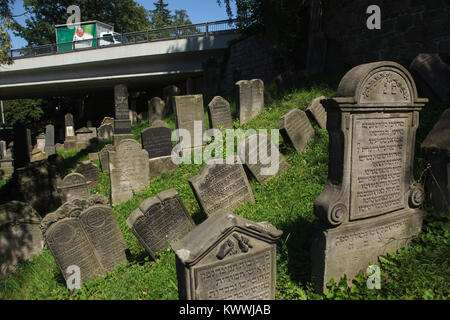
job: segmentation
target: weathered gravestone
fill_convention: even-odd
[[[150,159],[169,156],[171,155],[172,151],[171,130],[166,127],[153,127],[143,130],[141,133],[142,148],[146,150]]]
[[[243,124],[254,118],[256,116],[263,110],[264,106],[264,84],[262,80],[258,79],[254,79],[249,81],[245,80],[238,81],[236,84],[237,109],[237,113],[239,117],[240,123]]]
[[[98,129],[98,136],[102,139],[106,140],[112,138],[113,138],[114,132],[113,126],[110,124],[103,124],[105,125],[101,125]]]
[[[166,104],[162,99],[158,97],[153,97],[148,103],[148,119],[150,123],[157,120],[163,120],[166,115]]]
[[[76,266],[80,268],[81,281],[91,280],[97,276],[101,276],[112,271],[119,264],[127,264],[126,252],[127,246],[114,215],[112,208],[108,204],[108,200],[102,196],[96,195],[84,200],[77,199],[66,203],[56,211],[46,216],[41,223],[41,230],[62,274],[67,281],[71,273],[67,273],[70,266]]]
[[[318,124],[322,129],[327,129],[327,114],[325,108],[321,105],[321,100],[326,99],[324,95],[313,100],[309,106],[306,110],[306,111]]]
[[[65,136],[67,140],[67,137],[73,137],[75,136],[75,132],[73,116],[73,115],[69,113],[65,115]]]
[[[5,141],[1,140],[0,143],[0,159],[4,159],[6,158],[7,146]]]
[[[44,160],[48,158],[48,155],[38,149],[33,149],[32,154],[31,152],[30,163],[31,163]]]
[[[182,138],[178,136],[182,151],[194,150],[203,146],[203,137],[205,129],[204,120],[204,114],[203,99],[202,95],[186,95],[182,96],[177,96],[173,97],[173,101],[175,116],[175,121],[177,129],[184,129],[190,134],[190,141],[187,136]]]
[[[44,150],[45,146],[45,142],[46,138],[44,133],[40,133],[36,138],[37,143],[35,148],[43,152],[45,152]]]
[[[255,223],[225,211],[220,210],[187,235],[179,242],[172,243],[171,247],[175,253],[178,282],[179,297],[183,300],[274,300],[276,283],[276,242],[283,233],[267,222]]]
[[[14,171],[14,167],[13,160],[10,158],[3,158],[5,159],[0,159],[0,180],[6,179],[10,177],[13,173]]]
[[[165,121],[161,120],[155,120],[150,123],[150,127],[165,127],[169,128],[168,124]]]
[[[279,123],[279,127],[280,133],[285,141],[290,144],[294,146],[297,151],[304,152],[306,149],[308,142],[314,137],[315,133],[314,129],[311,124],[305,112],[301,110],[297,109],[293,109],[285,115],[281,117]]]
[[[428,99],[419,99],[413,79],[407,70],[395,62],[382,61],[358,66],[349,71],[340,82],[336,98],[325,100],[324,105],[328,114],[329,148],[329,171],[328,180],[323,192],[315,201],[314,212],[320,221],[314,225],[312,245],[312,269],[317,291],[322,292],[326,290],[326,283],[333,278],[337,283],[345,273],[350,282],[361,270],[365,271],[369,264],[376,264],[378,256],[395,251],[406,244],[419,233],[422,223],[422,213],[419,208],[423,200],[423,189],[414,182],[412,169],[414,157],[415,137],[419,122],[419,112],[424,106]]]
[[[115,149],[113,145],[109,144],[107,144],[98,154],[101,166],[102,171],[110,171],[109,162],[109,151],[114,151]]]
[[[181,90],[177,86],[173,85],[163,88],[163,97],[165,104],[165,116],[173,112],[174,112],[173,99],[173,97],[180,95],[181,95]]]
[[[274,176],[278,176],[285,171],[289,169],[290,165],[286,161],[279,150],[279,146],[274,143],[267,135],[261,134],[255,134],[245,139],[238,148],[238,153],[240,160],[248,170],[255,177],[257,181],[264,184],[268,182],[269,178]]]
[[[215,96],[208,106],[210,125],[211,128],[220,128],[225,129],[232,128],[233,123],[232,122],[232,118],[231,114],[230,105],[227,100],[219,96]]]
[[[5,276],[7,272],[14,270],[17,265],[21,262],[29,259],[32,255],[36,255],[42,252],[44,241],[39,227],[41,219],[37,212],[31,207],[24,203],[16,201],[12,201],[0,206],[0,277]]]
[[[450,212],[450,109],[447,109],[442,115],[439,120],[425,139],[421,146],[425,158],[424,162],[426,166],[431,165],[430,170],[427,176],[425,186],[427,201],[430,204],[436,209],[446,212]]]
[[[63,197],[64,202],[72,201],[74,199],[85,199],[90,196],[91,188],[91,181],[89,181],[82,175],[78,173],[71,173],[64,178],[61,185],[60,189]]]
[[[50,156],[56,153],[55,142],[55,137],[54,126],[50,124],[46,126],[45,143],[45,147],[43,151],[49,156]]]
[[[76,132],[76,151],[80,151],[87,148],[91,145],[96,143],[96,139],[97,135],[91,128],[89,128],[84,127],[79,129]]]
[[[127,134],[131,133],[131,122],[129,116],[128,91],[127,86],[123,85],[117,85],[114,87],[115,101],[115,111],[114,130],[114,134]]]
[[[174,241],[183,237],[196,227],[191,217],[185,208],[177,192],[173,189],[159,193],[155,197],[145,200],[138,209],[131,213],[126,222],[128,226],[154,260],[156,260],[158,252],[165,249]]]
[[[124,201],[126,201],[133,197],[133,192],[137,192],[148,187],[149,185],[149,161],[147,151],[143,150],[137,141],[131,139],[121,140],[119,145],[116,147],[116,151],[109,151],[110,178],[111,186],[111,200],[113,206],[117,205]]]
[[[23,124],[17,123],[14,126],[13,134],[14,136],[13,154],[14,160],[14,168],[16,169],[26,167],[30,162],[30,155],[32,150],[30,148],[29,141],[30,137],[29,136],[30,132]]]
[[[243,166],[235,161],[234,164],[215,164],[205,165],[200,171],[198,175],[190,179],[189,183],[203,212],[208,216],[210,216],[220,209],[229,210],[233,210],[239,205],[249,202],[255,202],[252,190],[250,186]]]
[[[110,126],[114,126],[114,121],[115,119],[111,117],[106,117],[102,120],[101,125],[101,126],[107,124],[112,125]]]
[[[91,188],[95,187],[99,182],[99,174],[97,165],[96,165],[90,161],[83,161],[85,162],[78,163],[75,168],[74,172],[83,175],[90,183]]]

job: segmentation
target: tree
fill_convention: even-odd
[[[39,99],[20,99],[18,100],[11,100],[6,102],[4,107],[5,119],[5,127],[13,127],[15,123],[21,123],[34,132],[41,128],[45,125],[43,117],[45,112],[51,111],[48,110],[50,105],[47,100]]]
[[[9,50],[11,47],[11,39],[9,34],[7,30],[9,29],[10,23],[12,17],[11,6],[14,2],[14,0],[5,0],[0,2],[0,64],[11,64],[12,62],[9,56]]]
[[[172,25],[177,26],[189,25],[193,23],[191,21],[186,11],[187,10],[175,10],[175,13],[173,17],[173,21]]]
[[[164,0],[158,0],[158,2],[153,3],[155,7],[155,9],[151,11],[150,10],[151,20],[151,25],[153,29],[158,29],[167,27],[172,25],[173,21],[173,17],[169,9],[167,9],[168,4],[165,3]]]
[[[70,15],[67,11],[68,6],[75,4],[73,0],[24,0],[24,8],[30,13],[31,17],[25,20],[25,26],[14,23],[15,34],[25,39],[29,46],[55,43],[55,30],[54,26],[60,24],[66,24],[67,20]],[[116,31],[121,32],[134,32],[148,29],[150,26],[148,11],[133,0],[77,0],[76,3],[81,9],[81,17],[82,21],[97,20],[106,23],[114,25]]]

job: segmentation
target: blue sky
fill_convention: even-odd
[[[217,0],[165,0],[165,3],[168,3],[168,8],[173,12],[177,9],[185,9],[193,23],[198,23],[209,22],[228,19],[224,5],[220,7],[217,3]],[[19,15],[25,12],[23,8],[23,0],[16,0],[13,11],[14,15]],[[27,44],[25,40],[12,35],[12,40],[13,48],[19,48],[24,46]],[[157,0],[138,0],[137,2],[149,10],[153,10],[154,8],[153,2]],[[23,23],[27,17],[25,15],[17,18],[20,23]],[[81,15],[83,20],[83,8],[81,8]],[[103,22],[108,23],[108,20]]]

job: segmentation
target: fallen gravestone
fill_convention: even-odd
[[[75,266],[80,269],[81,281],[91,280],[98,276],[102,276],[111,271],[119,264],[127,264],[126,252],[127,246],[114,215],[112,208],[107,205],[108,201],[104,196],[96,195],[84,200],[76,199],[63,205],[56,211],[46,216],[41,223],[41,230],[64,278],[68,281],[71,274],[69,270]]]
[[[32,255],[36,255],[42,252],[44,243],[40,228],[39,227],[41,219],[37,212],[31,207],[24,203],[16,201],[12,201],[0,206],[0,277],[5,276],[8,272],[13,271],[21,262],[29,259]]]
[[[220,128],[225,129],[232,128],[233,123],[232,122],[232,118],[231,114],[230,105],[227,100],[219,96],[215,96],[208,106],[210,125],[211,128]]]
[[[306,110],[306,111],[318,124],[322,129],[327,129],[327,114],[325,108],[321,105],[321,100],[326,99],[323,95],[313,100],[309,106]]]
[[[159,193],[155,197],[145,200],[138,209],[131,213],[126,222],[128,226],[153,259],[156,260],[158,252],[165,249],[174,241],[183,237],[196,227],[191,217],[185,208],[177,192],[173,189]]]
[[[98,135],[101,139],[106,140],[113,138],[114,132],[113,126],[110,124],[103,124],[105,125],[101,125],[98,129]]]
[[[85,161],[77,164],[75,169],[74,170],[75,173],[78,173],[84,176],[90,183],[91,188],[94,188],[99,182],[99,174],[97,165],[96,165],[90,161]]]
[[[254,118],[256,116],[263,110],[264,106],[264,84],[262,80],[258,79],[249,80],[242,80],[237,82],[236,85],[237,95],[236,93],[237,101],[237,113],[241,124],[243,124]]]
[[[431,165],[430,170],[426,177],[425,190],[428,204],[429,204],[436,209],[446,212],[450,212],[450,109],[447,109],[442,115],[439,120],[425,139],[421,146],[424,156],[424,162],[426,166]]]
[[[109,151],[110,180],[111,186],[111,200],[113,206],[117,205],[124,201],[126,201],[133,197],[133,192],[137,192],[148,187],[149,185],[149,160],[147,151],[143,150],[137,141],[131,139],[121,140],[115,151]]]
[[[267,222],[255,223],[225,211],[220,210],[179,241],[171,244],[176,256],[179,298],[183,300],[275,300],[277,265],[276,242],[283,233]]]
[[[148,119],[150,123],[151,123],[157,120],[163,120],[166,115],[166,104],[162,99],[158,97],[153,97],[148,103]]]
[[[312,272],[318,293],[326,291],[326,285],[332,278],[338,283],[340,278],[346,275],[349,282],[363,269],[364,273],[370,264],[376,264],[378,256],[394,251],[406,245],[419,233],[422,223],[422,213],[419,207],[422,203],[424,195],[421,186],[415,184],[412,170],[414,157],[414,146],[416,131],[419,124],[419,112],[428,100],[419,98],[414,82],[407,70],[395,62],[382,61],[358,66],[349,71],[341,81],[335,98],[323,101],[328,114],[328,126],[330,147],[328,180],[324,190],[314,203],[314,213],[320,220],[314,225],[312,245]]]
[[[114,87],[115,105],[115,111],[114,130],[114,134],[131,134],[131,122],[129,116],[128,91],[127,86],[123,85],[117,85]]]
[[[91,181],[89,181],[82,175],[78,173],[71,173],[64,178],[61,185],[60,190],[62,194],[63,198],[63,202],[71,201],[74,199],[85,199],[90,196],[91,188]]]
[[[252,190],[250,186],[243,166],[235,161],[234,164],[213,164],[205,165],[200,171],[198,175],[190,179],[189,183],[203,212],[208,216],[210,216],[220,209],[228,210],[232,211],[239,205],[249,202],[255,202]]]
[[[280,133],[285,141],[295,147],[296,151],[305,152],[308,142],[313,138],[315,134],[314,129],[311,124],[305,112],[298,109],[294,109],[279,119],[279,127]]]
[[[50,156],[56,153],[55,142],[55,137],[54,126],[50,124],[46,126],[45,143],[45,147],[43,151],[49,156]]]

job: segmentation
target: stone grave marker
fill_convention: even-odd
[[[150,159],[169,156],[171,155],[172,151],[171,130],[166,127],[152,127],[146,129],[141,132],[141,136],[142,146],[148,153]]]
[[[45,135],[43,132],[36,137],[36,146],[35,148],[40,150],[40,151],[44,152],[45,144],[45,139],[46,141]]]
[[[308,142],[314,137],[315,133],[314,129],[311,124],[305,112],[301,110],[297,109],[293,109],[282,117],[280,119],[279,123],[279,127],[280,133],[285,141],[295,147],[296,151],[305,152]]]
[[[332,278],[338,283],[345,273],[349,282],[362,270],[365,272],[370,264],[376,264],[379,255],[384,255],[406,245],[419,233],[422,223],[422,213],[419,207],[422,203],[424,195],[423,188],[415,183],[412,170],[414,157],[415,137],[419,122],[419,112],[428,100],[419,98],[413,79],[407,70],[396,62],[382,61],[355,67],[342,78],[335,98],[323,101],[328,117],[329,143],[330,147],[329,160],[330,165],[328,179],[324,190],[314,203],[314,213],[320,220],[314,225],[312,245],[312,272],[318,292],[326,291],[326,283]]]
[[[322,129],[327,129],[327,114],[325,108],[321,105],[321,100],[326,99],[323,95],[313,100],[309,106],[306,110],[306,112],[310,114],[311,116],[318,124]]]
[[[14,140],[13,150],[14,164],[15,169],[21,168],[27,166],[30,162],[30,157],[31,151],[29,143],[30,137],[30,131],[23,125],[19,123],[16,123],[13,130]]]
[[[109,164],[109,151],[114,151],[115,149],[113,145],[109,144],[107,144],[98,154],[101,166],[102,171],[110,171]]]
[[[50,124],[46,126],[45,142],[45,146],[44,151],[48,156],[50,156],[56,153],[55,142],[55,135],[54,126]]]
[[[75,132],[73,115],[69,113],[65,115],[65,136],[67,140],[67,137],[73,137],[75,136]]]
[[[0,143],[0,159],[4,159],[6,158],[7,146],[5,141],[1,140]]]
[[[113,138],[114,132],[113,126],[110,124],[103,124],[105,125],[101,125],[98,129],[98,136],[102,139],[106,140],[112,138]]]
[[[189,183],[203,212],[208,216],[210,216],[220,209],[228,210],[232,211],[239,205],[249,202],[255,202],[252,190],[250,186],[243,166],[235,161],[234,164],[215,164],[205,165],[200,171],[198,175],[190,179]]]
[[[66,270],[70,266],[79,266],[81,273],[81,281],[91,280],[97,276],[101,276],[112,271],[119,264],[127,264],[126,252],[127,246],[113,212],[106,198],[102,196],[96,195],[84,200],[76,199],[63,205],[56,211],[46,216],[41,223],[41,230],[62,274],[67,282],[69,275]]]
[[[156,260],[158,252],[165,249],[174,241],[183,237],[195,228],[195,224],[190,215],[186,210],[177,192],[173,189],[159,193],[154,197],[146,200],[128,217],[127,222],[128,226],[153,259]]]
[[[45,153],[36,148],[37,149],[33,149],[30,159],[30,163],[36,162],[44,160],[48,158],[48,155]]]
[[[232,128],[233,123],[231,114],[230,105],[227,100],[219,96],[215,96],[208,106],[210,125],[211,128],[220,128],[225,129]]]
[[[164,116],[165,116],[174,112],[173,97],[180,95],[181,95],[181,89],[175,85],[171,85],[164,88],[163,89],[163,99],[165,103],[165,112]]]
[[[97,165],[90,161],[83,161],[85,162],[78,163],[74,171],[76,173],[78,173],[84,176],[90,183],[91,188],[95,187],[99,182],[99,174]]]
[[[155,120],[150,123],[150,127],[165,127],[169,128],[168,124],[165,121],[161,120]]]
[[[30,206],[25,203],[16,201],[12,201],[0,206],[0,277],[5,276],[9,272],[14,270],[17,265],[21,262],[29,259],[32,255],[36,255],[42,252],[44,243],[40,228],[41,219],[38,213]]]
[[[149,185],[149,160],[147,151],[142,149],[137,141],[130,139],[122,140],[118,146],[116,146],[116,151],[109,151],[110,178],[111,186],[111,199],[113,206],[117,205],[124,201],[126,201],[133,197],[133,192],[137,192],[148,187]]]
[[[129,117],[128,91],[127,86],[123,85],[117,85],[114,87],[115,101],[115,111],[114,130],[114,134],[131,134],[131,121]]]
[[[173,97],[173,102],[177,129],[184,129],[188,131],[191,137],[190,146],[186,146],[185,142],[189,143],[189,141],[182,141],[180,136],[178,142],[182,143],[181,150],[191,150],[203,147],[203,137],[205,129],[204,120],[204,116],[203,99],[202,95],[185,95],[183,96],[177,96]]]
[[[90,196],[91,188],[91,182],[87,180],[84,176],[78,173],[71,173],[64,178],[61,185],[60,189],[63,196],[64,201],[67,202],[77,198],[82,199],[88,198]]]
[[[260,134],[256,134],[245,139],[238,148],[238,153],[240,160],[248,170],[256,179],[260,183],[266,184],[271,177],[279,175],[290,168],[290,166],[279,151],[279,147],[266,135]]]
[[[14,166],[12,158],[3,158],[5,159],[0,159],[0,180],[6,179],[10,177],[13,174],[14,170]]]
[[[94,141],[93,139],[97,137],[96,132],[93,132],[93,130],[89,128],[83,127],[76,131],[76,151],[80,151],[89,147]]]
[[[150,123],[157,120],[163,120],[166,114],[165,107],[166,109],[166,104],[162,99],[158,97],[153,97],[148,103],[148,119]]]
[[[240,123],[243,124],[254,118],[256,116],[263,110],[264,106],[264,84],[262,80],[258,79],[249,80],[242,80],[237,82],[236,85],[237,95],[236,93],[237,101],[237,113],[239,117]]]
[[[188,234],[181,241],[170,244],[176,256],[176,262],[179,296],[181,300],[274,300],[276,283],[276,242],[282,236],[282,231],[277,230],[274,226],[266,222],[256,223],[225,211],[220,210]]]
[[[436,209],[446,212],[450,212],[450,109],[446,109],[438,121],[435,125],[424,141],[421,146],[424,156],[424,162],[425,166],[431,165],[430,171],[426,177],[425,187],[427,202]]]
[[[112,125],[110,126],[114,126],[114,121],[115,119],[111,117],[106,117],[102,120],[101,125],[101,126],[107,124]]]

